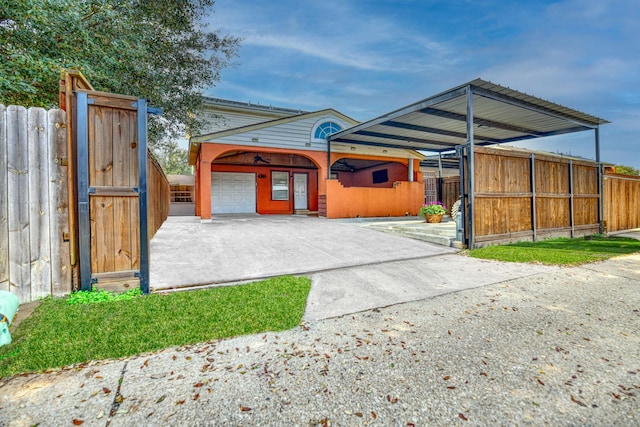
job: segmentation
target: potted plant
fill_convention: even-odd
[[[427,223],[437,223],[441,222],[442,218],[447,212],[446,207],[442,202],[437,201],[433,201],[423,205],[420,209],[419,214],[425,217]]]

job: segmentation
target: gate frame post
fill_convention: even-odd
[[[76,130],[77,154],[77,189],[79,237],[79,259],[80,289],[84,291],[90,291],[92,288],[91,261],[91,248],[89,200],[89,160],[88,109],[89,101],[87,92],[76,92],[77,107],[75,132]]]
[[[139,273],[140,285],[141,291],[145,294],[149,294],[149,253],[148,220],[147,168],[147,100],[142,98],[138,98],[137,103],[138,167],[138,193],[139,215],[140,267]]]

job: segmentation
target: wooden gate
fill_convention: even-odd
[[[113,288],[120,289],[139,286],[144,293],[149,292],[149,226],[147,184],[147,112],[156,113],[160,111],[148,107],[145,99],[86,90],[77,90],[74,95],[73,109],[75,117],[75,124],[78,218],[78,233],[80,273],[80,286],[82,290],[90,290],[94,284],[100,288]]]
[[[429,171],[425,171],[423,174],[423,180],[425,188],[425,203],[433,202],[438,200],[437,181],[438,179],[435,172]]]

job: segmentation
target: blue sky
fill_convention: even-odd
[[[313,111],[331,107],[362,122],[478,77],[612,121],[601,128],[601,153],[603,161],[640,167],[640,2],[636,0],[563,0],[558,1],[456,0],[216,0],[213,12],[207,19],[211,28],[244,38],[235,64],[223,71],[218,85],[205,93],[209,96]],[[529,142],[528,147],[595,158],[593,131]]]

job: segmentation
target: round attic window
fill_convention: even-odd
[[[340,131],[342,127],[336,123],[332,121],[327,121],[322,123],[315,128],[314,135],[314,139],[326,139],[330,135]]]

